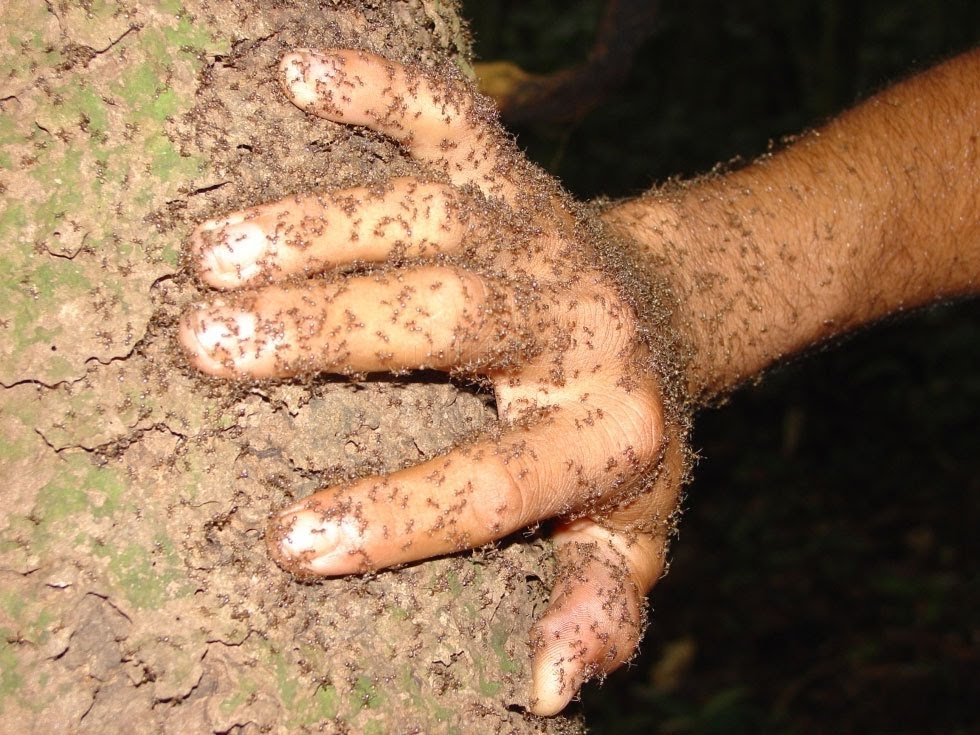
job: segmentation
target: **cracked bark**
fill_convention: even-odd
[[[429,457],[494,418],[484,399],[445,383],[374,381],[355,385],[324,378],[296,384],[238,386],[205,381],[185,369],[170,333],[176,316],[197,287],[179,269],[179,245],[195,221],[225,210],[305,190],[415,171],[390,142],[308,120],[283,102],[273,78],[276,57],[291,46],[358,45],[413,64],[436,66],[466,51],[453,4],[429,2],[323,4],[312,14],[306,1],[270,3],[193,0],[181,4],[122,0],[85,8],[60,0],[11,0],[5,11],[4,106],[12,124],[0,148],[5,197],[0,212],[0,251],[7,269],[0,291],[0,422],[5,503],[0,528],[0,733],[117,731],[121,722],[142,732],[573,732],[580,727],[573,719],[538,720],[525,716],[527,629],[546,596],[550,569],[542,543],[528,540],[367,577],[301,585],[277,569],[265,556],[262,535],[269,512],[323,484]]]

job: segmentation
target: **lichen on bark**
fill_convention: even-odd
[[[172,339],[174,319],[198,288],[181,267],[181,246],[194,223],[213,214],[302,191],[415,171],[390,140],[308,119],[287,104],[276,82],[276,58],[293,46],[355,45],[427,68],[467,59],[466,39],[454,4],[421,0],[384,3],[89,0],[10,0],[3,11],[5,45],[0,54],[0,173],[4,195],[0,208],[0,384],[0,453],[6,485],[0,531],[0,732],[115,732],[122,722],[143,732],[563,732],[579,728],[571,719],[540,720],[526,716],[526,630],[545,599],[550,568],[540,542],[513,544],[372,576],[307,584],[291,579],[266,558],[262,536],[269,513],[327,481],[393,468],[433,455],[495,418],[484,397],[443,381],[343,382],[320,377],[300,383],[235,385],[207,382],[187,369]]]

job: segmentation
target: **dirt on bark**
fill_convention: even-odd
[[[301,192],[416,173],[416,165],[383,137],[306,117],[287,103],[277,80],[277,59],[292,47],[359,47],[426,69],[467,61],[467,40],[453,3],[430,0],[376,2],[173,0],[10,0],[2,20],[8,41],[0,55],[0,256],[5,274],[0,287],[0,416],[4,508],[0,526],[0,733],[21,733],[578,732],[582,723],[564,718],[544,720],[527,715],[527,628],[546,602],[552,571],[546,546],[534,538],[369,576],[303,584],[282,572],[266,555],[263,536],[269,514],[325,484],[403,466],[437,454],[496,418],[488,397],[437,377],[349,382],[322,377],[293,383],[241,385],[207,381],[187,368],[172,335],[178,313],[201,292],[182,266],[182,245],[196,222],[223,212]]]

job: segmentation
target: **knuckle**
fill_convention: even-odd
[[[462,269],[448,267],[434,267],[430,273],[430,290],[439,313],[442,317],[440,321],[445,331],[443,342],[453,345],[458,352],[466,351],[471,343],[481,343],[487,317],[485,306],[487,299],[487,287],[482,278],[475,274]]]
[[[623,406],[624,415],[620,420],[623,431],[634,450],[640,463],[647,467],[661,458],[665,428],[662,406],[658,390],[651,386],[645,386],[633,392]]]
[[[630,389],[616,388],[606,391],[595,399],[591,411],[594,416],[597,410],[603,418],[601,426],[605,456],[610,457],[607,470],[615,472],[625,480],[627,476],[639,476],[651,470],[662,458],[664,444],[665,428],[662,406],[657,385],[642,385]]]
[[[589,280],[567,298],[565,310],[565,325],[574,331],[579,340],[583,358],[587,360],[623,359],[636,350],[641,326],[634,310],[618,290],[603,274],[593,273]]]
[[[533,519],[529,514],[529,482],[531,471],[529,466],[511,453],[505,455],[498,447],[488,459],[484,468],[486,472],[485,479],[489,491],[484,494],[487,502],[478,502],[473,506],[479,525],[496,538],[526,525]]]

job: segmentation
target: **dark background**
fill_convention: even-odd
[[[980,636],[978,562],[980,479],[980,303],[974,301],[932,308],[876,327],[773,373],[762,386],[742,390],[724,407],[699,417],[694,441],[702,454],[669,575],[652,594],[653,611],[642,654],[631,666],[586,692],[583,708],[594,733],[967,733],[979,728]],[[893,81],[980,42],[980,2],[888,0],[661,2],[657,27],[636,58],[626,83],[589,117],[573,125],[529,126],[515,130],[521,145],[580,197],[631,195],[670,175],[695,175],[720,162],[748,160],[782,137],[814,125]],[[480,58],[513,60],[529,71],[548,72],[584,59],[593,41],[602,1],[467,0],[464,13],[472,20]]]

